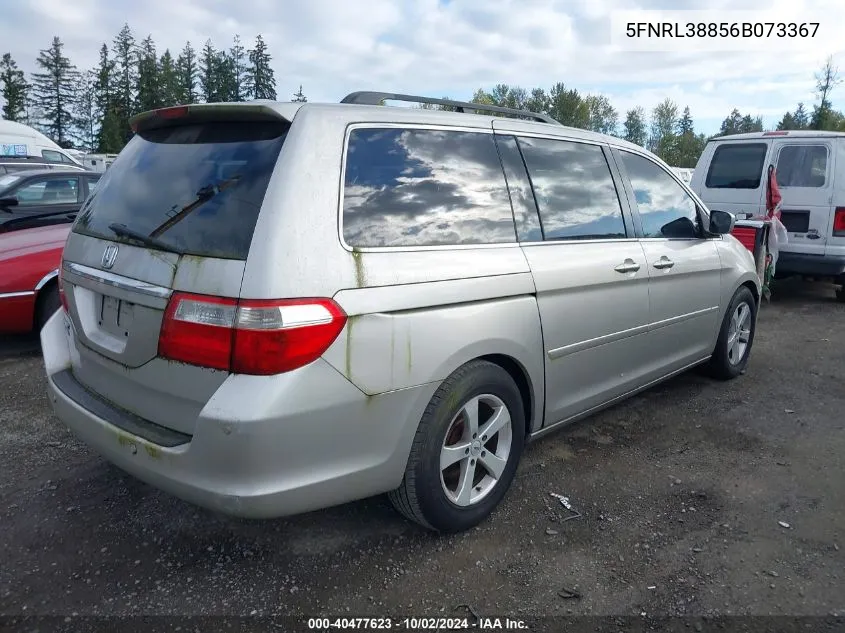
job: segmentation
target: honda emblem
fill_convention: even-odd
[[[107,246],[103,254],[101,262],[104,269],[111,269],[115,262],[118,252],[118,246],[113,244],[108,246]]]

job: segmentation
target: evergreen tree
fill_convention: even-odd
[[[137,75],[136,102],[135,112],[142,112],[152,110],[161,107],[162,103],[160,92],[160,82],[158,62],[155,45],[150,35],[142,41],[137,54],[138,59],[137,63],[138,69]]]
[[[271,63],[272,58],[261,35],[257,35],[253,50],[249,50],[248,55],[249,64],[246,71],[246,83],[248,95],[253,99],[263,99],[276,100],[276,83]]]
[[[218,95],[219,91],[219,56],[210,39],[208,39],[201,52],[199,62],[199,76],[200,96],[205,102],[209,103],[219,101]]]
[[[550,104],[548,96],[543,88],[533,88],[527,100],[525,106],[530,111],[540,113],[548,113]]]
[[[627,141],[643,147],[647,145],[648,136],[646,124],[646,115],[643,107],[638,107],[628,111],[626,115],[626,119],[623,125],[624,129],[623,138]]]
[[[107,44],[102,44],[100,51],[100,60],[97,68],[93,89],[97,118],[100,124],[96,139],[96,151],[102,153],[116,153],[121,150],[125,142],[120,114],[120,104],[117,98],[117,80],[114,60],[110,59]]]
[[[176,64],[177,88],[177,102],[180,104],[187,104],[194,103],[199,99],[196,90],[198,82],[198,70],[196,54],[190,42],[187,42],[177,59]]]
[[[129,126],[129,119],[135,112],[135,89],[138,83],[138,70],[136,62],[135,39],[128,24],[124,24],[121,30],[115,38],[113,44],[113,51],[115,66],[115,75],[113,83],[115,110],[118,119],[116,123],[125,143],[131,138],[132,132]]]
[[[36,63],[42,72],[33,73],[33,102],[41,111],[42,118],[41,125],[47,134],[58,144],[63,147],[69,147],[73,124],[73,110],[79,77],[77,69],[63,53],[64,46],[59,37],[54,37],[50,47],[40,51]]]
[[[576,89],[567,89],[565,85],[559,82],[550,89],[550,99],[549,114],[561,124],[582,129],[589,129],[590,115],[588,107],[579,93]]]
[[[795,116],[791,112],[787,111],[784,115],[781,120],[776,127],[777,130],[794,130],[799,129],[797,126]]]
[[[215,72],[217,81],[216,96],[216,101],[221,102],[226,102],[237,101],[235,95],[237,91],[234,67],[234,61],[226,51],[218,51],[216,59],[216,70]]]
[[[233,101],[245,101],[247,97],[246,83],[247,61],[247,53],[241,42],[239,35],[235,35],[233,44],[229,52],[228,59],[230,65],[229,72],[231,79],[231,89],[229,99]]]
[[[682,135],[693,132],[694,127],[689,106],[685,106],[682,116],[678,123],[678,134]]]
[[[169,50],[167,48],[162,55],[159,63],[158,74],[159,75],[158,82],[159,97],[160,101],[163,106],[171,106],[179,104],[179,85],[176,64]]]
[[[10,53],[5,53],[0,60],[0,93],[3,97],[4,105],[2,109],[2,118],[13,121],[22,121],[26,115],[26,108],[29,92],[29,86],[26,81],[24,73],[17,66]]]
[[[74,111],[75,118],[76,138],[80,148],[90,151],[94,151],[98,144],[97,134],[98,126],[97,100],[95,87],[97,80],[97,70],[87,71],[82,76],[78,88]]]
[[[303,102],[301,103],[307,102],[307,98],[303,92],[301,84],[298,91],[299,92],[294,93],[293,97],[292,102]]]
[[[803,103],[799,103],[797,108],[793,116],[795,123],[795,129],[801,130],[802,129],[807,129],[809,126],[809,116],[807,113]]]

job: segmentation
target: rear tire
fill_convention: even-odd
[[[36,310],[36,324],[37,330],[39,333],[46,323],[61,306],[57,283],[52,283],[41,292],[38,299]]]
[[[742,286],[735,293],[726,311],[714,352],[710,361],[709,368],[711,376],[723,380],[730,380],[744,373],[748,362],[755,334],[758,307],[752,292],[746,287]]]
[[[414,440],[403,481],[399,488],[389,493],[389,498],[396,509],[407,518],[429,529],[446,533],[461,532],[476,526],[490,515],[505,495],[513,480],[525,441],[525,419],[522,399],[516,383],[502,367],[486,361],[473,361],[461,367],[446,379],[433,396],[423,415]]]

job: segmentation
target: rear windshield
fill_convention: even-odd
[[[717,147],[714,153],[707,176],[705,186],[709,188],[742,189],[756,189],[760,185],[767,148],[765,143],[740,143],[736,144],[724,144]]]
[[[82,208],[73,230],[78,233],[113,240],[144,244],[138,238],[144,238],[148,247],[207,257],[246,260],[262,202],[289,125],[284,122],[240,122],[204,122],[157,129],[139,133],[131,140],[106,172]],[[117,226],[120,236],[111,227]]]

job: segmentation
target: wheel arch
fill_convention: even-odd
[[[477,358],[499,366],[509,374],[518,387],[523,403],[523,411],[525,418],[525,432],[526,436],[530,434],[534,425],[534,418],[537,409],[535,393],[535,388],[528,371],[517,359],[505,354],[488,354]]]

